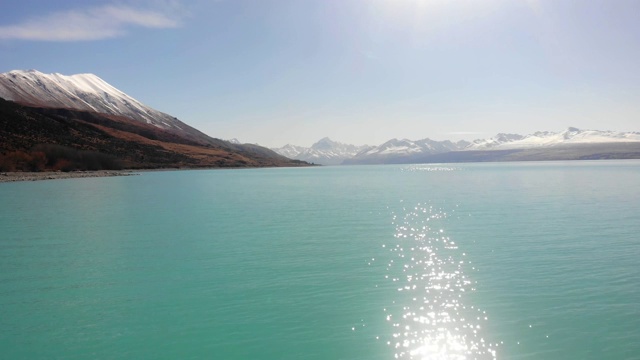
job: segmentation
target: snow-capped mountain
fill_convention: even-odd
[[[383,144],[363,151],[344,161],[345,164],[381,164],[435,162],[452,162],[542,160],[618,158],[634,158],[637,151],[640,146],[640,132],[619,132],[592,130],[582,130],[571,127],[561,132],[538,132],[529,135],[509,134],[501,133],[490,139],[480,139],[472,142],[462,141],[454,143],[450,141],[437,141],[426,139],[414,141],[406,139],[392,139]]]
[[[569,128],[561,132],[538,132],[525,136],[514,134],[500,134],[490,139],[476,140],[463,150],[498,150],[523,149],[549,147],[564,145],[585,144],[619,143],[640,142],[640,133],[636,132],[618,132],[594,130],[581,130],[570,126]]]
[[[180,121],[176,118],[147,106],[109,84],[94,74],[78,74],[69,76],[56,73],[52,74],[45,74],[36,70],[16,70],[0,74],[0,97],[13,101],[28,105],[44,107],[74,109],[130,118],[139,121],[206,143],[210,137]]]
[[[406,139],[399,140],[397,139],[393,139],[386,142],[365,152],[358,154],[358,156],[367,155],[367,156],[376,155],[412,154],[419,153],[438,153],[462,149],[470,144],[464,141],[454,143],[448,140],[442,141],[436,141],[426,138],[425,139],[413,141]]]
[[[280,148],[272,148],[270,149],[286,157],[291,158],[295,158],[306,151],[310,151],[310,148],[288,144]]]
[[[15,70],[0,75],[0,98],[24,105],[24,114],[34,112],[28,118],[37,118],[43,113],[45,117],[57,114],[47,126],[57,126],[58,118],[65,118],[71,124],[79,126],[69,134],[64,134],[65,140],[71,147],[94,141],[95,135],[86,128],[87,123],[96,122],[104,136],[101,140],[117,138],[130,144],[121,157],[135,166],[209,166],[213,167],[292,166],[306,165],[298,161],[292,161],[266,148],[251,144],[241,144],[213,138],[169,115],[147,106],[92,74],[81,74],[68,76],[59,74],[45,74],[36,70],[23,71]],[[30,127],[16,128],[9,134],[19,139],[26,137],[38,143],[60,143],[60,133],[46,135],[34,119]],[[114,153],[123,150],[122,145],[110,145],[96,150]],[[155,143],[150,151],[143,151],[149,140]],[[36,140],[35,134],[40,134],[40,140]],[[158,146],[164,149],[158,154]],[[141,157],[128,159],[137,154]],[[18,114],[16,118],[27,116]],[[14,105],[7,104],[12,110]],[[24,135],[23,130],[30,132]]]
[[[360,146],[336,142],[326,137],[313,144],[310,148],[288,144],[280,148],[273,148],[273,150],[281,155],[292,159],[296,159],[323,165],[336,165],[341,164],[344,160],[352,157],[358,153],[372,148],[366,145]]]
[[[454,143],[448,140],[442,141],[437,141],[426,138],[414,141],[406,139],[392,139],[378,146],[360,152],[346,162],[348,163],[365,163],[369,164],[382,163],[409,162],[422,156],[460,150],[470,145],[468,141],[461,141]]]

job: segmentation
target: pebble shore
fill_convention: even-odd
[[[100,170],[102,171],[87,171],[65,172],[0,172],[0,183],[5,182],[28,181],[54,180],[57,179],[85,178],[96,177],[125,176],[138,175],[137,173],[129,171]]]

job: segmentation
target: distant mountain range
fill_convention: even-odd
[[[573,145],[578,144],[586,145],[591,144],[618,143],[633,143],[640,142],[640,132],[617,132],[594,130],[581,130],[570,126],[569,128],[561,132],[551,132],[545,131],[523,136],[516,134],[499,134],[495,137],[485,140],[477,140],[465,148],[465,150],[492,150],[523,149]]]
[[[617,132],[593,130],[582,130],[571,127],[561,132],[538,132],[529,135],[507,134],[499,134],[492,138],[476,140],[472,142],[464,141],[453,142],[449,141],[435,141],[428,138],[414,141],[406,139],[392,139],[378,146],[364,146],[360,147],[334,142],[325,137],[310,148],[289,145],[273,150],[287,157],[324,164],[380,164],[446,162],[505,161],[594,159],[627,158],[640,158],[640,132]],[[322,157],[324,154],[336,154],[331,158]],[[321,144],[322,151],[316,150],[316,144]],[[346,151],[342,149],[361,149],[358,151]]]
[[[23,71],[17,70],[0,74],[0,98],[10,101],[1,101],[0,136],[0,155],[5,154],[3,162],[15,165],[26,161],[7,159],[8,153],[17,153],[13,157],[29,158],[34,148],[48,150],[49,160],[54,156],[49,145],[66,148],[65,153],[72,154],[72,150],[90,152],[111,157],[124,168],[187,167],[245,167],[268,166],[302,166],[305,162],[292,160],[258,145],[233,143],[211,137],[175,118],[145,105],[92,74],[81,74],[68,76],[59,74],[45,74],[35,70]],[[73,165],[66,161],[67,169],[73,169]],[[45,168],[56,167],[51,162]],[[86,167],[77,163],[78,168]]]
[[[61,169],[66,170],[104,168],[217,167],[306,166],[308,162],[325,165],[494,161],[640,158],[640,132],[617,132],[570,128],[561,132],[538,132],[529,135],[499,134],[490,139],[453,142],[449,141],[393,139],[378,146],[350,145],[323,138],[309,148],[291,145],[271,150],[254,144],[243,144],[235,138],[227,141],[211,137],[172,116],[145,105],[92,74],[66,75],[17,70],[0,74],[0,171],[34,169]]]
[[[288,158],[301,160],[316,164],[327,165],[338,165],[343,163],[346,159],[350,159],[360,152],[368,150],[374,147],[365,145],[359,146],[341,143],[333,141],[326,137],[313,144],[310,148],[287,144],[283,147],[279,148],[273,148],[274,151]]]

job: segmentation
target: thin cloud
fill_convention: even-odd
[[[77,10],[57,12],[42,16],[31,18],[14,25],[0,26],[0,39],[15,40],[50,41],[90,41],[117,37],[125,35],[130,27],[159,28],[174,28],[180,26],[180,20],[176,17],[157,10],[139,9],[122,5],[108,5],[104,6]]]

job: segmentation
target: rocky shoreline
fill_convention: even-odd
[[[123,176],[139,175],[140,174],[130,171],[99,170],[101,171],[85,171],[63,172],[0,172],[0,183],[6,182],[29,181],[53,180],[58,179],[85,178],[100,177]]]

